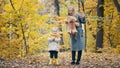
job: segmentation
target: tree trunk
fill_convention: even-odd
[[[28,54],[28,48],[25,35],[22,23],[21,24],[21,28],[23,37],[25,50],[26,54]]]
[[[59,1],[58,0],[54,0],[54,4],[55,10],[54,10],[56,15],[60,16],[59,9],[60,11],[59,5]]]
[[[118,12],[120,12],[120,5],[118,1],[119,0],[113,0]]]
[[[26,42],[26,38],[24,32],[23,26],[21,22],[20,25],[21,23],[21,27],[23,38],[25,50],[26,55],[28,52],[28,47]],[[13,4],[12,0],[9,0],[12,7],[14,11],[16,10]],[[22,0],[22,3],[19,10],[19,12],[22,7],[22,5],[24,0]],[[13,35],[11,34],[10,34],[11,36]],[[11,25],[11,27],[12,27],[12,26]]]
[[[59,16],[60,16],[60,12],[59,14],[60,9],[59,4],[59,0],[54,0],[54,4],[55,10],[54,10],[56,15]],[[61,38],[60,45],[64,45],[63,38],[63,34],[61,34]],[[62,25],[60,24],[59,30],[62,32]]]
[[[4,0],[0,0],[0,14],[1,14],[4,12],[4,6],[3,5],[5,1]],[[2,49],[3,51],[3,47],[4,46],[0,45],[0,61],[4,60],[3,59],[2,56],[3,54]],[[2,15],[0,15],[0,22],[4,22],[3,21]],[[4,40],[5,37],[1,38],[0,37],[0,41]],[[1,26],[0,29],[0,36],[2,36],[1,33],[2,33],[1,30]]]
[[[61,34],[61,38],[60,45],[64,45],[63,36],[63,34]],[[59,29],[62,33],[62,25],[60,25]]]
[[[111,37],[111,27],[112,23],[111,25],[113,18],[113,13],[115,12],[112,12],[111,19],[108,29],[109,33],[108,31],[108,37],[111,48],[113,45],[112,40],[114,39],[112,38]]]
[[[104,2],[104,0],[98,0],[97,10],[97,14],[99,18],[98,17],[97,25],[97,29],[96,42],[96,51],[98,47],[99,48],[102,48],[103,46],[103,34],[104,32],[102,24],[103,25],[104,9],[104,6],[103,8]]]
[[[80,0],[78,0],[78,12],[80,12]]]

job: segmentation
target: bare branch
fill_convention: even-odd
[[[14,11],[15,10],[16,10],[12,2],[12,0],[10,0],[10,3]]]

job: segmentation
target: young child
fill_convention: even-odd
[[[57,27],[53,27],[51,31],[51,33],[49,37],[48,36],[48,41],[49,43],[48,48],[50,55],[50,60],[49,64],[53,64],[53,61],[56,65],[60,64],[58,62],[58,54],[59,48],[60,36],[59,31]]]
[[[76,34],[77,32],[76,26],[79,26],[79,23],[76,22],[77,19],[73,16],[67,16],[66,20],[65,23],[66,21],[67,32],[70,34]]]

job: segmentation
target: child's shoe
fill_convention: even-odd
[[[53,60],[53,58],[50,58],[49,64],[52,64]]]
[[[59,65],[58,59],[55,59],[55,65]]]

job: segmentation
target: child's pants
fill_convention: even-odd
[[[49,51],[50,53],[50,58],[58,58],[58,51]]]

